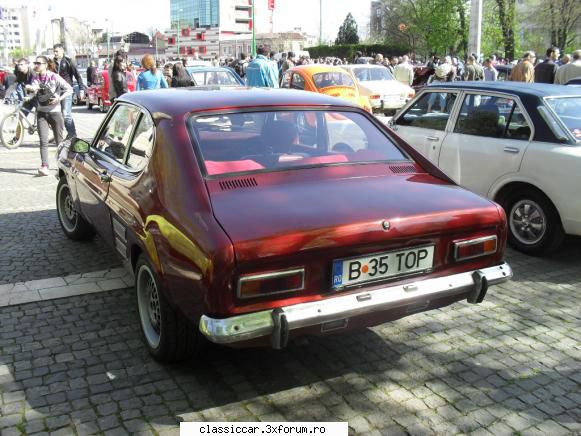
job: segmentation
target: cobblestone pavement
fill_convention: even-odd
[[[405,434],[546,435],[581,434],[581,313],[578,298],[581,285],[581,238],[570,238],[563,250],[549,258],[532,258],[509,250],[508,259],[515,273],[513,281],[492,288],[482,305],[461,303],[354,333],[293,341],[284,352],[265,349],[237,350],[209,346],[197,360],[182,365],[160,366],[149,357],[141,343],[132,288],[0,308],[0,433],[4,436],[15,434],[178,434],[179,420],[261,421],[348,421],[352,434]],[[112,265],[96,264],[104,258],[116,259],[98,239],[88,245],[70,244],[61,235],[53,208],[54,179],[33,177],[37,155],[26,151],[0,152],[0,268],[8,258],[13,266],[30,263],[39,269],[19,271],[17,280],[37,279],[72,272],[71,267],[99,270]],[[2,281],[12,268],[0,270]]]
[[[55,195],[57,180],[53,177],[37,177],[37,170],[40,163],[37,137],[27,135],[22,146],[15,150],[0,149],[0,285],[9,283],[53,277],[105,269],[119,265],[119,260],[98,236],[91,242],[80,244],[66,239],[60,227],[55,208]],[[77,107],[73,110],[79,136],[90,138],[104,116],[96,111],[90,112],[86,109]],[[50,156],[53,161],[56,148],[50,147]]]

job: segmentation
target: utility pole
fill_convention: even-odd
[[[481,43],[482,21],[482,13],[483,9],[482,0],[471,0],[470,26],[469,31],[469,47],[468,45],[469,52],[468,54],[474,53],[479,57],[481,53]]]
[[[180,27],[180,13],[182,10],[183,9],[178,9],[177,12],[177,40],[176,38],[177,44],[177,56],[178,60],[180,56],[180,35],[181,31]]]
[[[322,21],[323,23],[322,16],[322,12],[323,10],[322,5],[322,1],[324,0],[319,0],[320,6],[320,19],[319,38],[319,45],[322,45]]]
[[[252,0],[252,56],[256,58],[256,35],[255,10],[255,0]]]

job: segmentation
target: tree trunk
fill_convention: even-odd
[[[499,10],[499,19],[503,36],[505,52],[505,57],[511,60],[514,60],[514,41],[515,9],[515,0],[496,0]]]
[[[557,41],[557,32],[555,20],[554,7],[554,0],[549,0],[549,4],[550,28],[550,35],[551,45],[554,46],[558,46]]]

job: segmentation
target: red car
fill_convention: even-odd
[[[145,344],[152,355],[163,363],[178,360],[199,348],[205,338],[213,342],[238,347],[261,344],[283,349],[291,338],[301,335],[333,333],[375,325],[463,300],[481,302],[489,286],[506,281],[513,273],[503,259],[507,232],[506,216],[498,204],[461,188],[367,112],[346,101],[316,93],[291,90],[189,88],[125,94],[115,102],[91,143],[76,139],[59,146],[57,204],[59,220],[66,236],[76,240],[91,238],[96,231],[113,246],[134,273],[138,311]]]
[[[102,70],[97,73],[97,82],[88,87],[86,95],[86,104],[88,109],[92,109],[94,106],[98,106],[101,112],[106,112],[111,105],[111,101],[109,99],[109,90],[110,82],[108,72],[107,70]]]

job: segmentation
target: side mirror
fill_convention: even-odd
[[[85,153],[89,152],[90,147],[89,143],[81,139],[77,138],[73,138],[71,141],[70,150],[76,153],[84,154]]]

